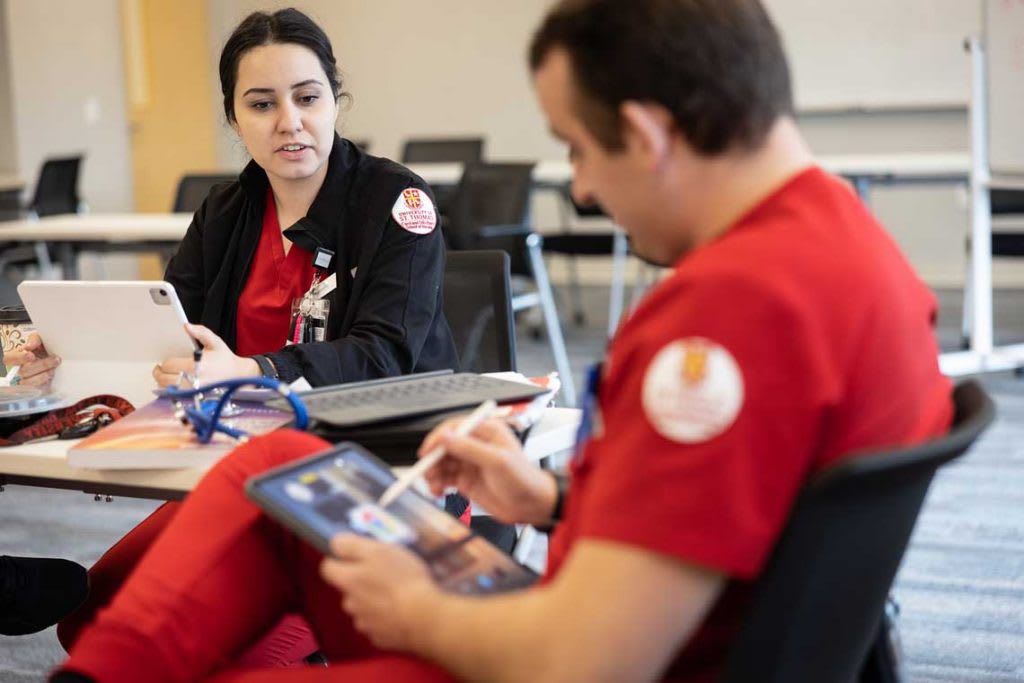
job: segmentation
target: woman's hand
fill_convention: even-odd
[[[404,546],[387,544],[350,534],[342,534],[333,539],[330,546],[333,557],[325,557],[319,569],[324,580],[342,592],[342,608],[352,617],[355,628],[368,637],[375,646],[388,650],[415,651],[417,641],[434,611],[431,605],[441,594],[424,562]]]
[[[199,370],[200,379],[204,384],[231,378],[260,376],[261,372],[256,362],[252,359],[235,355],[220,337],[203,325],[186,324],[185,328],[189,335],[199,342],[204,348]],[[166,359],[155,366],[152,372],[154,379],[160,387],[176,386],[182,373],[192,374],[194,370],[193,358],[183,358],[179,357]]]
[[[18,384],[28,386],[45,388],[49,386],[55,376],[55,370],[62,360],[56,356],[50,356],[46,350],[40,337],[37,333],[32,333],[24,345],[3,355],[4,366],[9,369],[15,365],[20,366],[18,374]]]
[[[470,499],[479,503],[492,515],[503,523],[548,524],[557,496],[557,486],[553,477],[536,466],[527,459],[517,438],[504,423],[496,419],[486,420],[467,437],[458,437],[453,432],[462,419],[452,419],[441,424],[428,435],[419,449],[421,457],[438,445],[445,444],[446,456],[424,476],[434,495],[441,495],[446,488],[454,487]]]

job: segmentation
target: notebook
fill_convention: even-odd
[[[175,416],[173,403],[169,399],[160,398],[96,432],[69,449],[67,459],[69,466],[87,469],[155,469],[205,467],[210,466],[240,443],[218,432],[208,444],[198,443],[190,426],[183,425]],[[254,435],[266,433],[291,422],[292,412],[278,410],[262,404],[237,402],[240,412],[237,416],[221,419],[224,423]]]

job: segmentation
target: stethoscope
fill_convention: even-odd
[[[245,443],[250,437],[249,433],[222,423],[221,418],[232,396],[237,390],[247,387],[258,387],[275,391],[288,401],[294,415],[294,428],[302,430],[307,428],[309,421],[306,408],[295,392],[290,389],[288,385],[276,379],[264,377],[252,377],[226,380],[189,388],[169,387],[160,394],[170,399],[175,404],[175,416],[185,425],[191,425],[200,443],[208,443],[217,431]],[[204,398],[204,394],[214,391],[223,391],[215,398]]]

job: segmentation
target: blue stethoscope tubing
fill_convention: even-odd
[[[231,397],[238,389],[246,387],[259,387],[275,391],[288,401],[294,415],[294,428],[303,430],[308,427],[309,421],[307,409],[298,396],[285,384],[275,379],[264,377],[230,379],[204,385],[199,388],[183,389],[169,386],[162,394],[168,398],[180,403],[186,417],[195,430],[197,440],[201,443],[208,443],[218,431],[239,440],[246,440],[250,436],[245,432],[220,423],[220,416]],[[200,407],[187,403],[182,399],[192,399],[207,392],[220,389],[225,390],[211,407],[211,401],[200,401]]]

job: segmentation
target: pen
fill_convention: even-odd
[[[20,365],[13,365],[8,370],[5,376],[0,381],[0,385],[5,386],[13,386],[20,383]]]
[[[428,470],[443,458],[446,452],[444,445],[438,445],[418,461],[384,491],[379,500],[379,505],[384,508],[392,502]],[[493,399],[488,399],[478,406],[454,431],[454,435],[461,437],[469,434],[481,423],[491,415],[498,405]]]

